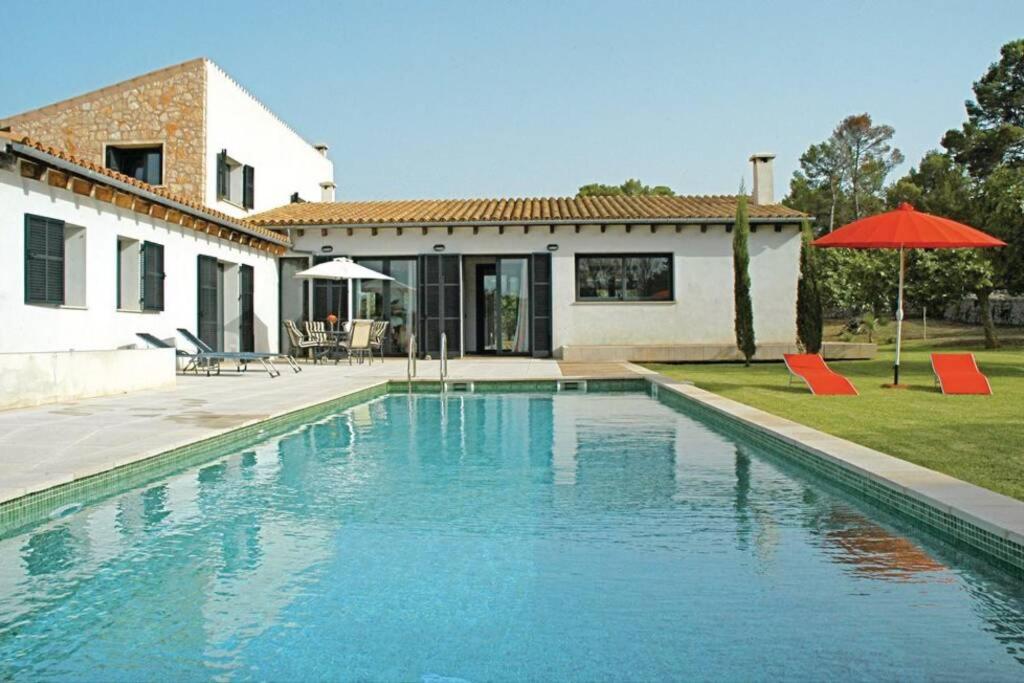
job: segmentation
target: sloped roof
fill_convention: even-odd
[[[737,196],[718,195],[714,196],[644,196],[478,199],[370,201],[364,202],[296,203],[283,206],[248,217],[249,222],[257,225],[281,227],[307,225],[374,225],[439,223],[444,224],[513,223],[641,221],[708,220],[732,221],[736,216]],[[779,204],[761,205],[749,203],[749,217],[756,219],[798,220],[807,216],[802,213]]]
[[[257,236],[280,245],[290,245],[290,240],[286,235],[259,225],[253,224],[208,207],[191,199],[171,192],[161,187],[154,186],[134,178],[81,158],[77,157],[28,137],[23,137],[13,133],[0,131],[0,140],[8,140],[12,142],[61,160],[89,172],[103,176],[193,210],[197,213],[213,218],[220,222],[237,227],[241,231]]]

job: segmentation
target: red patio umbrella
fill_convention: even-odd
[[[952,220],[917,211],[909,203],[903,203],[895,210],[858,220],[840,228],[814,241],[813,246],[828,248],[881,249],[899,249],[900,261],[898,296],[896,351],[894,367],[894,385],[898,385],[903,314],[903,296],[905,261],[905,249],[920,248],[932,249],[951,248],[973,248],[1007,246],[1004,242],[976,229]]]

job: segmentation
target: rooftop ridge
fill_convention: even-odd
[[[627,222],[631,223],[685,221],[730,223],[734,218],[740,195],[640,196],[620,196],[406,200],[382,200],[327,202],[306,202],[281,206],[248,217],[249,223],[278,228],[309,225],[382,225],[520,223]],[[773,221],[791,222],[806,218],[805,214],[781,204],[750,204],[750,218],[760,222]]]

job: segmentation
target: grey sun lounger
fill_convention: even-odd
[[[223,352],[214,350],[186,328],[177,328],[178,332],[201,353],[211,356],[218,356],[225,360],[234,360],[242,365],[244,369],[248,362],[260,362],[272,377],[280,376],[280,373],[273,364],[273,358],[284,358],[295,373],[302,372],[301,368],[292,356],[285,354],[262,352]]]
[[[217,356],[213,356],[200,352],[194,353],[190,353],[183,349],[173,346],[149,333],[141,332],[137,332],[135,335],[154,348],[169,349],[174,349],[177,357],[188,358],[189,362],[184,369],[183,373],[193,368],[198,375],[199,368],[203,366],[208,376],[213,369],[216,374],[220,375],[220,363],[223,359]]]

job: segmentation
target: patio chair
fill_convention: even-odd
[[[322,346],[321,342],[315,340],[302,333],[294,321],[285,319],[283,323],[291,345],[291,349],[305,349],[309,357],[316,361],[315,351]]]
[[[201,352],[211,357],[219,357],[224,360],[235,360],[237,369],[241,371],[246,371],[250,362],[259,362],[272,378],[280,376],[279,372],[272,362],[273,358],[284,357],[295,373],[301,372],[301,368],[292,357],[286,354],[281,354],[258,352],[229,352],[217,351],[213,349],[198,337],[185,328],[177,328],[178,333]]]
[[[371,350],[377,350],[383,363],[384,357],[383,349],[387,330],[389,326],[389,321],[374,321],[371,328],[370,339],[370,344]]]
[[[353,356],[358,357],[360,364],[365,356],[370,358],[372,363],[371,333],[374,320],[356,319],[352,321],[347,338],[340,345],[347,353],[351,366]]]
[[[188,362],[181,372],[186,373],[192,368],[198,374],[199,367],[204,367],[208,377],[212,368],[219,376],[221,358],[205,354],[199,351],[195,353],[190,353],[185,350],[170,344],[160,339],[149,333],[137,332],[135,335],[154,348],[169,349],[175,349],[176,356],[180,358],[187,358]]]
[[[831,370],[819,354],[784,354],[784,360],[790,373],[790,384],[794,376],[798,377],[804,381],[813,395],[858,395],[856,388],[847,378]]]
[[[948,395],[992,395],[992,390],[988,379],[979,369],[973,353],[958,353],[954,354],[934,353],[931,356],[931,364],[938,384],[942,393]]]

